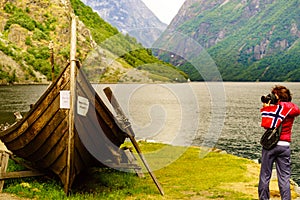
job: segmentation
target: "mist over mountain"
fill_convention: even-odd
[[[127,33],[131,36],[136,37],[137,41],[141,43],[146,47],[151,47],[154,41],[160,36],[162,32],[166,29],[167,25],[160,21],[152,11],[140,0],[82,0],[82,2],[91,7],[95,11],[106,21],[118,28],[118,30],[125,34]]]
[[[186,1],[161,37],[153,45],[156,49],[156,53],[160,58],[177,66],[188,74],[192,80],[218,80],[233,81],[300,81],[300,1],[296,0],[283,1],[281,0],[186,0]]]

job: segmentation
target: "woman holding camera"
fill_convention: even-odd
[[[291,157],[290,144],[291,140],[292,128],[295,117],[299,115],[300,113],[299,107],[295,104],[291,102],[292,98],[290,90],[283,86],[275,86],[271,92],[271,96],[273,96],[277,99],[271,99],[267,102],[263,101],[264,98],[262,98],[263,104],[263,108],[271,105],[269,104],[278,104],[285,108],[290,110],[285,118],[282,122],[282,127],[280,135],[280,139],[276,146],[273,149],[267,150],[263,148],[262,151],[261,166],[259,184],[258,188],[259,200],[265,200],[270,199],[269,183],[272,173],[272,166],[275,161],[276,167],[279,187],[280,191],[281,199],[286,200],[290,200],[291,198],[290,186],[291,164]]]

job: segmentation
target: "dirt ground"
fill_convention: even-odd
[[[0,193],[0,200],[28,200],[25,198],[21,198],[11,194],[5,193]]]
[[[247,166],[248,171],[248,175],[251,179],[253,181],[249,182],[232,183],[222,186],[225,188],[229,188],[232,190],[237,191],[241,191],[248,194],[252,195],[253,199],[258,199],[258,182],[260,167],[260,165],[254,162]],[[270,184],[270,192],[271,200],[281,200],[278,185],[277,179],[276,172],[274,169],[273,172]],[[300,196],[296,192],[297,188],[294,188],[298,187],[292,180],[291,186],[292,200],[300,200]]]

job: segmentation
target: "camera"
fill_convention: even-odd
[[[264,95],[266,96],[261,96],[261,102],[264,103],[269,103],[270,100],[270,104],[275,104],[279,101],[278,100],[275,95],[271,93],[272,94]]]

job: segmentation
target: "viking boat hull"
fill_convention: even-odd
[[[125,141],[126,135],[119,127],[115,121],[112,114],[87,80],[84,74],[81,70],[78,61],[76,67],[76,78],[75,97],[69,97],[74,99],[74,115],[71,115],[70,109],[63,106],[68,106],[68,93],[70,90],[70,76],[71,64],[66,67],[54,83],[52,83],[40,98],[32,107],[23,119],[4,131],[0,132],[0,139],[13,154],[31,163],[34,168],[45,171],[52,172],[58,176],[64,186],[64,190],[67,194],[71,189],[72,184],[78,174],[89,167],[96,166],[102,167],[115,162],[116,154],[118,154],[120,145]],[[69,122],[73,119],[73,123]]]

